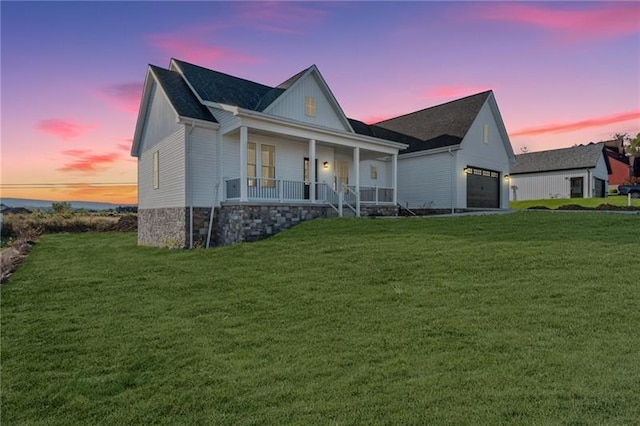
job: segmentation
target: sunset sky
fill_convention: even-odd
[[[2,197],[136,203],[136,160],[129,155],[147,63],[167,67],[172,57],[269,85],[276,85],[313,63],[317,65],[347,116],[371,123],[493,88],[515,152],[526,146],[530,152],[608,139],[613,133],[640,133],[640,2],[285,2],[0,2],[1,21],[1,157]],[[38,188],[7,188],[16,184],[37,184]],[[48,187],[60,183],[77,185]]]

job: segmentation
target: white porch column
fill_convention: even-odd
[[[247,172],[248,139],[248,130],[246,126],[241,126],[240,129],[240,201],[244,202],[248,201]]]
[[[354,180],[356,196],[356,216],[359,217],[360,215],[360,151],[359,147],[355,147],[353,152],[354,164]]]
[[[309,139],[309,179],[310,183],[309,192],[309,197],[312,203],[316,202],[316,155],[316,139]]]
[[[397,166],[398,154],[393,154],[392,157],[392,167],[391,176],[392,180],[393,196],[393,201],[394,205],[397,204],[397,194],[398,190],[397,185]]]

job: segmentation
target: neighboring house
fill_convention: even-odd
[[[131,153],[138,158],[138,241],[146,245],[191,247],[197,244],[227,244],[258,239],[312,218],[341,215],[397,215],[397,204],[428,208],[508,207],[504,179],[514,156],[492,92],[487,92],[372,125],[347,118],[316,66],[309,67],[275,87],[268,86],[172,59],[168,70],[150,65],[147,72]]]
[[[629,179],[633,174],[633,168],[630,164],[630,157],[625,155],[623,140],[617,139],[619,140],[612,140],[601,142],[604,144],[606,153],[611,167],[611,172],[609,175],[609,180],[608,185],[609,189],[617,189],[618,186]]]
[[[587,145],[580,145],[568,148],[520,154],[516,156],[516,164],[511,167],[510,179],[511,193],[511,201],[517,201],[556,198],[581,198],[606,197],[607,193],[608,178],[611,168],[608,157],[603,143],[591,143]]]

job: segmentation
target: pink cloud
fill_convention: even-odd
[[[587,128],[603,126],[627,121],[640,119],[640,110],[635,111],[626,112],[608,116],[592,118],[584,120],[571,122],[559,123],[551,123],[535,127],[519,130],[510,134],[511,137],[522,136],[532,136],[553,133],[562,133],[580,130]]]
[[[257,58],[233,52],[225,48],[214,46],[201,40],[197,36],[186,35],[164,34],[152,34],[147,37],[150,44],[154,47],[164,51],[169,55],[173,57],[197,63],[210,63],[214,61],[256,62]]]
[[[58,137],[66,141],[72,140],[81,136],[85,133],[96,128],[97,126],[89,124],[82,124],[70,119],[48,119],[46,120],[42,120],[37,123],[36,128],[41,131]]]
[[[100,89],[98,94],[100,98],[104,98],[116,108],[122,111],[136,113],[138,110],[142,94],[143,84],[139,82],[128,82],[107,86]]]
[[[118,149],[129,152],[131,149],[132,144],[132,140],[130,139],[125,142],[127,143],[119,143],[116,145]]]
[[[498,3],[483,4],[474,8],[472,18],[480,18],[486,20],[509,22],[529,25],[554,31],[561,40],[571,42],[615,38],[632,34],[640,31],[640,3],[609,2],[595,3],[590,5],[588,9],[562,8],[556,6],[506,2]]]
[[[473,86],[461,85],[452,85],[436,87],[432,87],[424,93],[423,98],[440,99],[453,99],[467,96],[489,90],[488,86]]]
[[[107,169],[110,164],[117,162],[121,158],[121,154],[115,152],[103,154],[94,154],[89,150],[66,150],[61,153],[74,158],[72,161],[67,163],[62,167],[57,169],[58,171],[67,172],[77,172],[92,173]]]
[[[268,1],[264,2],[255,2],[239,3],[239,17],[250,24],[254,28],[264,31],[288,34],[302,34],[308,29],[309,25],[316,23],[327,15],[326,11],[310,7],[306,4],[294,2],[287,2]]]

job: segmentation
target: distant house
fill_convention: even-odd
[[[610,189],[617,189],[618,186],[624,182],[629,180],[630,177],[634,175],[633,171],[633,167],[630,161],[631,157],[625,155],[623,140],[610,140],[602,142],[605,147],[605,149],[611,168],[608,185]]]
[[[186,246],[233,243],[258,239],[312,218],[332,216],[397,215],[398,203],[412,207],[445,208],[508,208],[508,188],[505,179],[514,156],[492,92],[487,92],[371,125],[347,117],[315,64],[274,87],[265,85],[172,59],[168,69],[150,65],[147,72],[131,153],[138,158],[138,239],[140,244]]]
[[[511,200],[528,200],[558,198],[580,198],[607,197],[608,178],[611,168],[604,144],[600,143],[591,143],[568,148],[528,153],[516,155],[516,162],[511,168],[510,178]]]

